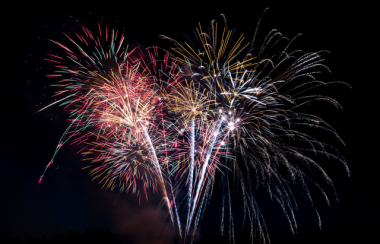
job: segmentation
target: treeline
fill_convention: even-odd
[[[110,231],[94,230],[86,231],[83,235],[80,232],[70,231],[66,234],[56,235],[53,236],[48,240],[45,234],[41,237],[30,237],[27,242],[27,244],[82,244],[86,243],[97,244],[117,244],[118,242],[115,237]],[[1,237],[0,235],[0,244],[20,244],[17,238]]]

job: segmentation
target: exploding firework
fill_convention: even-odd
[[[87,39],[76,32],[79,40],[87,45],[92,44],[94,49],[90,55],[75,41],[66,35],[80,52],[76,53],[59,42],[53,41],[66,51],[67,57],[71,62],[72,68],[57,66],[59,74],[47,75],[51,77],[69,76],[57,83],[65,89],[55,95],[66,95],[54,103],[61,103],[70,113],[70,125],[62,137],[51,161],[46,167],[44,174],[53,161],[54,157],[63,144],[70,140],[75,144],[82,144],[86,145],[79,151],[85,156],[84,160],[90,160],[91,164],[85,168],[92,167],[90,173],[94,179],[99,178],[104,187],[113,189],[117,186],[120,191],[128,191],[132,188],[135,193],[139,194],[138,185],[142,186],[144,192],[147,198],[147,188],[151,187],[156,190],[159,186],[172,216],[170,200],[166,189],[167,185],[165,177],[166,172],[161,167],[161,156],[166,149],[164,144],[166,128],[159,126],[164,123],[162,113],[163,107],[162,97],[166,89],[161,89],[163,79],[158,75],[152,73],[158,70],[157,63],[161,64],[160,68],[165,72],[165,81],[167,87],[173,86],[177,81],[175,64],[168,63],[168,58],[164,57],[162,64],[156,61],[157,51],[149,52],[150,62],[146,62],[141,51],[135,49],[129,52],[122,45],[124,39],[123,34],[116,46],[117,34],[113,29],[109,34],[107,29],[103,37],[110,45],[109,50],[104,51],[98,36],[96,39],[87,28],[83,27]],[[62,57],[55,56],[48,61],[61,64]],[[39,183],[44,178],[42,174]],[[100,38],[102,34],[99,26]],[[132,57],[133,52],[138,53]],[[143,181],[139,185],[137,181]]]
[[[340,109],[338,101],[326,96],[309,94],[315,88],[341,82],[325,82],[317,80],[314,75],[324,69],[328,69],[322,62],[321,52],[287,51],[295,39],[290,40],[274,29],[266,36],[261,48],[253,49],[257,30],[251,43],[244,44],[244,35],[240,36],[237,41],[233,42],[233,31],[229,30],[223,15],[225,25],[222,31],[218,30],[217,25],[213,20],[208,29],[208,33],[202,31],[201,24],[194,32],[196,37],[192,40],[186,35],[187,42],[182,44],[166,36],[161,36],[175,44],[171,51],[174,59],[180,63],[184,71],[183,75],[192,81],[192,86],[175,98],[174,108],[191,132],[188,138],[189,142],[188,172],[189,176],[185,184],[188,190],[185,235],[189,235],[190,226],[196,229],[201,215],[212,192],[215,176],[219,171],[224,193],[222,205],[221,230],[223,235],[224,230],[225,212],[227,212],[230,238],[234,242],[234,228],[231,197],[232,192],[238,190],[242,193],[245,218],[250,221],[252,241],[257,227],[261,240],[269,239],[264,219],[258,206],[255,191],[260,188],[265,189],[274,200],[279,204],[288,220],[292,232],[295,233],[297,226],[295,218],[297,207],[293,194],[296,185],[301,184],[296,189],[302,189],[310,202],[314,206],[309,190],[309,185],[316,186],[325,197],[327,204],[329,200],[323,189],[303,169],[307,168],[311,172],[318,172],[329,185],[334,189],[332,181],[320,166],[309,156],[310,152],[336,159],[344,165],[348,174],[350,174],[344,159],[335,148],[314,138],[306,133],[304,128],[313,128],[326,131],[342,141],[334,129],[321,118],[298,110],[303,105],[318,101],[325,101]],[[193,153],[199,148],[195,145],[202,145],[196,160]],[[194,130],[194,121],[201,121],[199,128]],[[204,105],[203,97],[207,97],[208,105]],[[209,123],[213,126],[203,126]]]
[[[64,97],[52,104],[61,103],[70,113],[70,125],[64,133],[51,160],[46,167],[44,175],[61,146],[70,140],[72,144],[84,145],[80,152],[89,163],[90,175],[101,182],[103,187],[126,192],[131,191],[139,195],[141,185],[146,197],[148,188],[161,193],[172,222],[181,242],[192,242],[201,218],[212,195],[216,179],[221,179],[223,195],[221,219],[221,233],[225,233],[225,220],[228,216],[229,236],[234,242],[234,224],[232,210],[232,193],[237,191],[242,193],[245,220],[249,221],[252,241],[257,229],[262,240],[269,239],[268,232],[255,195],[259,188],[265,189],[271,198],[278,202],[288,220],[292,233],[297,229],[295,215],[297,204],[293,195],[294,189],[302,189],[309,202],[314,205],[308,187],[314,186],[329,200],[324,191],[305,169],[318,174],[334,189],[332,182],[324,171],[311,157],[310,153],[319,154],[336,159],[344,165],[349,173],[345,160],[335,148],[307,134],[304,128],[313,128],[326,131],[342,141],[335,130],[319,117],[303,112],[302,106],[317,101],[325,101],[339,108],[338,102],[327,96],[309,94],[316,88],[339,82],[325,82],[315,79],[314,75],[327,68],[322,62],[321,52],[288,51],[295,38],[290,40],[275,30],[269,32],[260,48],[254,48],[257,27],[252,42],[244,42],[244,34],[234,41],[234,31],[228,29],[224,15],[223,31],[218,29],[217,23],[212,21],[206,34],[200,25],[194,32],[196,36],[183,44],[163,35],[175,45],[170,52],[165,50],[161,57],[159,53],[163,50],[154,46],[143,51],[137,48],[130,51],[123,45],[124,37],[117,38],[118,32],[113,30],[102,32],[99,25],[99,37],[95,38],[87,28],[83,27],[84,35],[75,33],[78,40],[92,50],[88,52],[69,36],[65,34],[77,51],[73,51],[59,42],[52,41],[64,49],[71,65],[61,67],[62,57],[50,55],[49,61],[59,64],[57,73],[48,76],[65,78],[56,83],[64,89],[56,94]],[[101,39],[109,43],[109,49],[104,51]]]

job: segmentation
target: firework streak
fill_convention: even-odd
[[[297,227],[294,213],[298,208],[292,192],[298,183],[310,202],[314,207],[308,186],[317,187],[329,204],[329,199],[322,188],[303,169],[318,173],[334,189],[332,181],[318,164],[309,157],[310,153],[325,155],[341,162],[349,173],[345,160],[335,148],[314,138],[304,132],[304,127],[324,130],[341,140],[333,128],[319,117],[303,112],[301,106],[316,101],[325,101],[335,106],[341,107],[333,98],[309,94],[314,88],[340,82],[323,82],[314,78],[314,74],[328,68],[322,64],[321,52],[306,53],[301,51],[287,51],[295,39],[289,40],[275,30],[269,32],[260,48],[254,48],[257,28],[252,42],[244,43],[244,35],[233,41],[235,30],[229,30],[223,15],[224,28],[218,32],[217,24],[212,21],[207,33],[202,30],[201,25],[194,31],[194,40],[185,34],[187,41],[183,44],[162,35],[175,45],[169,52],[155,46],[143,50],[136,48],[128,51],[128,46],[123,45],[124,37],[113,30],[102,32],[99,25],[99,37],[95,38],[87,28],[83,27],[83,34],[76,33],[75,40],[65,34],[75,50],[55,41],[65,52],[66,57],[51,55],[47,60],[57,64],[57,73],[46,76],[63,78],[54,85],[63,88],[56,94],[64,97],[52,104],[59,103],[70,112],[70,124],[63,135],[51,160],[40,178],[39,183],[59,150],[67,142],[84,145],[80,152],[85,160],[89,160],[90,175],[100,180],[104,187],[125,192],[131,191],[141,197],[140,189],[148,199],[147,189],[151,188],[161,194],[167,207],[170,218],[181,242],[192,242],[201,217],[211,197],[216,179],[220,179],[223,191],[221,230],[223,235],[226,215],[228,216],[229,236],[234,242],[234,228],[231,197],[233,191],[241,191],[244,209],[244,216],[250,223],[252,241],[257,230],[262,241],[268,239],[268,230],[255,198],[255,191],[261,187],[280,205],[294,234]],[[60,66],[64,59],[71,61],[65,66]],[[102,45],[104,41],[110,45],[106,51]]]

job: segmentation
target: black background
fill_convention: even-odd
[[[299,196],[300,212],[297,217],[299,230],[297,235],[293,238],[280,208],[266,199],[259,201],[269,228],[272,243],[334,243],[339,242],[366,243],[376,236],[380,221],[377,181],[378,176],[378,100],[378,43],[376,37],[376,16],[373,5],[363,2],[305,1],[301,2],[285,1],[278,3],[266,1],[216,1],[210,2],[179,1],[175,2],[159,1],[152,2],[138,1],[96,1],[85,3],[63,1],[54,3],[28,2],[13,1],[2,7],[1,35],[2,43],[1,101],[0,212],[0,236],[16,237],[23,243],[30,237],[45,234],[49,237],[69,231],[85,231],[91,229],[108,229],[114,233],[128,236],[133,243],[172,243],[173,230],[165,218],[165,212],[157,212],[159,201],[157,196],[151,195],[149,201],[142,199],[140,205],[137,196],[101,190],[99,185],[91,180],[87,172],[80,169],[85,165],[76,154],[78,147],[68,145],[62,149],[41,184],[37,184],[39,178],[52,155],[60,137],[68,124],[65,111],[57,106],[35,114],[37,110],[53,101],[50,97],[55,90],[47,85],[57,81],[43,76],[52,71],[52,64],[43,60],[47,53],[57,54],[59,48],[47,40],[67,41],[61,32],[81,31],[81,25],[87,26],[93,33],[97,33],[97,22],[101,21],[110,28],[125,29],[126,41],[134,45],[148,46],[154,44],[166,47],[170,44],[157,36],[163,34],[183,42],[182,33],[190,33],[200,22],[204,27],[213,19],[222,24],[220,13],[225,14],[229,28],[237,28],[237,34],[243,33],[250,40],[254,32],[258,19],[265,7],[270,8],[264,16],[258,35],[258,43],[273,27],[289,37],[304,33],[292,47],[308,51],[329,50],[331,54],[324,55],[326,64],[333,73],[326,72],[318,77],[327,81],[338,80],[346,82],[354,88],[335,86],[325,93],[337,99],[345,110],[339,111],[325,104],[310,105],[310,110],[323,118],[335,128],[346,143],[345,147],[333,138],[322,135],[320,139],[331,143],[339,149],[345,157],[352,174],[351,181],[339,163],[321,158],[317,159],[335,183],[340,203],[335,202],[332,191],[327,191],[331,199],[330,208],[325,204],[321,195],[313,195],[322,220],[322,230],[319,230],[317,217],[308,203]],[[199,242],[206,243],[219,240],[220,203],[217,195],[212,200],[200,228]],[[246,243],[249,229],[239,229],[238,243]]]

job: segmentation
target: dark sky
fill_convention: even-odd
[[[375,20],[374,7],[362,1],[353,3],[347,1],[341,4],[334,4],[330,1],[303,1],[303,3],[288,1],[284,5],[265,1],[234,1],[213,3],[186,1],[169,2],[121,1],[94,1],[86,5],[66,2],[44,3],[14,1],[2,10],[2,43],[1,111],[0,204],[0,236],[14,236],[23,241],[32,236],[45,234],[49,236],[74,230],[107,229],[119,234],[127,235],[137,243],[169,243],[173,232],[162,212],[158,212],[159,198],[153,194],[148,201],[142,200],[140,207],[136,196],[101,190],[97,182],[91,181],[87,172],[80,169],[85,165],[76,154],[78,147],[65,146],[59,153],[41,185],[36,183],[50,159],[59,140],[67,125],[65,111],[57,106],[40,113],[33,113],[53,100],[49,98],[55,90],[48,86],[54,80],[44,77],[51,69],[51,64],[43,60],[48,52],[54,54],[60,49],[46,40],[67,41],[61,32],[77,31],[83,24],[95,32],[99,20],[109,27],[125,29],[127,41],[133,45],[170,44],[157,38],[162,34],[184,41],[182,34],[191,32],[200,21],[204,27],[214,18],[221,24],[220,12],[225,14],[230,28],[236,28],[248,38],[252,37],[258,18],[266,6],[270,8],[263,20],[258,35],[260,41],[273,27],[289,37],[303,33],[294,46],[307,51],[328,50],[332,53],[324,56],[332,73],[325,72],[321,77],[325,81],[340,80],[352,85],[352,91],[344,86],[335,87],[328,93],[340,102],[344,110],[338,111],[326,105],[317,104],[309,107],[313,112],[321,116],[336,129],[346,143],[346,148],[331,137],[321,138],[336,146],[345,157],[352,174],[352,181],[338,162],[322,158],[318,159],[335,184],[340,203],[335,202],[332,192],[327,190],[332,202],[330,208],[324,203],[321,195],[314,196],[322,221],[322,231],[318,230],[317,218],[309,204],[299,196],[300,212],[298,218],[299,234],[292,240],[289,228],[278,206],[264,199],[260,203],[274,244],[304,240],[310,242],[319,238],[326,244],[344,240],[364,243],[376,234],[380,219],[378,194],[378,124],[377,115],[378,95],[377,65],[373,61],[378,55],[378,45],[375,41]],[[201,229],[201,235],[204,241],[218,234],[219,208],[218,196],[212,199]],[[245,236],[248,231],[239,231]]]

